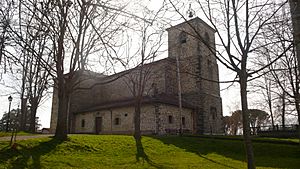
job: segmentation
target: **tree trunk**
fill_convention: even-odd
[[[295,98],[295,105],[298,117],[298,132],[299,144],[300,146],[300,98],[299,100],[300,96],[298,93],[297,96]]]
[[[72,78],[70,77],[65,77],[64,72],[64,42],[64,38],[66,31],[67,25],[67,21],[68,7],[64,8],[65,7],[60,7],[61,17],[59,23],[60,30],[59,31],[59,35],[57,43],[56,65],[57,80],[58,92],[58,103],[59,101],[58,107],[57,128],[56,126],[55,138],[63,140],[67,140],[68,122],[68,115],[69,103],[70,95],[67,80],[67,78]],[[68,76],[72,76],[70,71]]]
[[[296,110],[298,115],[298,122],[300,126],[300,118],[299,118],[300,117],[300,99],[299,99],[300,97],[299,96],[298,97],[296,97],[296,99],[295,98]],[[299,95],[299,94],[298,94]]]
[[[238,133],[238,126],[235,126],[233,132],[234,132],[233,135],[237,135]]]
[[[68,124],[69,102],[70,96],[68,86],[68,85],[63,79],[62,83],[60,80],[58,83],[58,100],[59,104],[58,109],[57,125],[55,134],[55,138],[63,140],[67,140]]]
[[[275,126],[274,125],[274,120],[273,113],[271,100],[268,101],[269,110],[271,118],[272,129],[274,130]]]
[[[28,55],[25,54],[24,56],[23,65],[22,81],[21,92],[21,115],[20,130],[24,131],[29,130],[26,128],[27,118],[27,110],[28,112],[27,105],[27,99],[28,95],[26,96],[25,97],[26,83],[26,79],[28,71],[28,66],[29,62],[28,61]]]
[[[271,83],[269,81],[265,80],[266,84],[267,96],[268,105],[271,118],[271,122],[273,130],[274,130],[275,127],[274,122],[273,111],[272,104],[272,100],[271,87]],[[265,78],[266,80],[266,77]]]
[[[24,131],[28,130],[26,129],[27,117],[27,98],[21,98],[21,117],[20,130]]]
[[[250,133],[249,115],[247,99],[247,74],[246,70],[242,70],[240,74],[239,72],[240,84],[240,90],[242,109],[242,115],[243,129],[243,133],[245,146],[247,158],[248,165],[248,169],[255,169],[255,163],[253,149]]]
[[[135,108],[135,115],[134,119],[135,123],[134,122],[135,126],[135,129],[134,136],[136,140],[140,140],[141,138],[140,123],[141,106],[141,99],[138,97],[136,101]]]
[[[285,93],[283,90],[283,93],[281,97],[282,101],[282,129],[285,130],[285,108],[286,110],[285,106],[286,108],[285,99]]]
[[[36,118],[37,106],[36,104],[32,104],[31,106],[30,119],[30,125],[29,130],[31,133],[35,133],[36,131]]]

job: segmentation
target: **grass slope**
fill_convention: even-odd
[[[38,134],[34,134],[21,131],[22,132],[18,132],[17,135],[18,136],[27,136],[36,135]],[[7,137],[12,135],[12,133],[10,132],[0,132],[0,137]]]
[[[110,168],[181,168],[193,168],[197,169],[202,168],[246,168],[243,142],[238,140],[224,140],[208,138],[167,136],[163,137],[142,137],[142,147],[138,146],[138,152],[135,140],[132,136],[108,135],[71,135],[68,141],[63,142],[49,138],[44,138],[21,141],[18,142],[17,150],[8,149],[8,142],[0,142],[0,168],[14,168],[18,169],[27,168],[32,168],[36,169],[43,168],[62,168],[66,169],[71,168],[99,168],[103,169]],[[300,168],[300,147],[296,145],[261,143],[254,143],[257,168]]]

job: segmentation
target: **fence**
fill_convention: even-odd
[[[294,124],[290,125],[280,125],[276,124],[278,125],[271,126],[273,125],[267,126],[251,127],[252,134],[255,135],[267,137],[297,137],[298,133],[299,125]]]

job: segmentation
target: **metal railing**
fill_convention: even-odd
[[[267,126],[251,127],[251,133],[254,135],[264,136],[279,137],[296,137],[298,132],[299,127],[300,126],[296,124],[292,124],[290,125],[276,125],[272,126],[272,125]]]
[[[273,126],[271,125],[265,126],[251,127],[252,130],[261,131],[294,131],[298,130],[299,125],[295,124],[287,125],[282,126],[284,125],[278,125],[278,124]]]

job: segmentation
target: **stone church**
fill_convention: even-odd
[[[197,17],[190,20],[168,28],[168,57],[151,63],[145,64],[142,69],[138,67],[115,74],[109,76],[88,71],[77,71],[74,80],[76,86],[71,96],[70,105],[70,112],[68,117],[69,133],[76,133],[117,134],[132,134],[134,130],[135,99],[134,95],[135,81],[141,72],[143,74],[144,84],[143,94],[141,98],[141,132],[144,134],[178,134],[180,127],[184,133],[199,134],[218,134],[223,133],[222,116],[222,104],[220,94],[218,66],[215,55],[215,30],[199,18]],[[57,92],[54,88],[53,96],[50,132],[55,132],[58,106]],[[199,37],[199,33],[202,38],[199,41]]]

